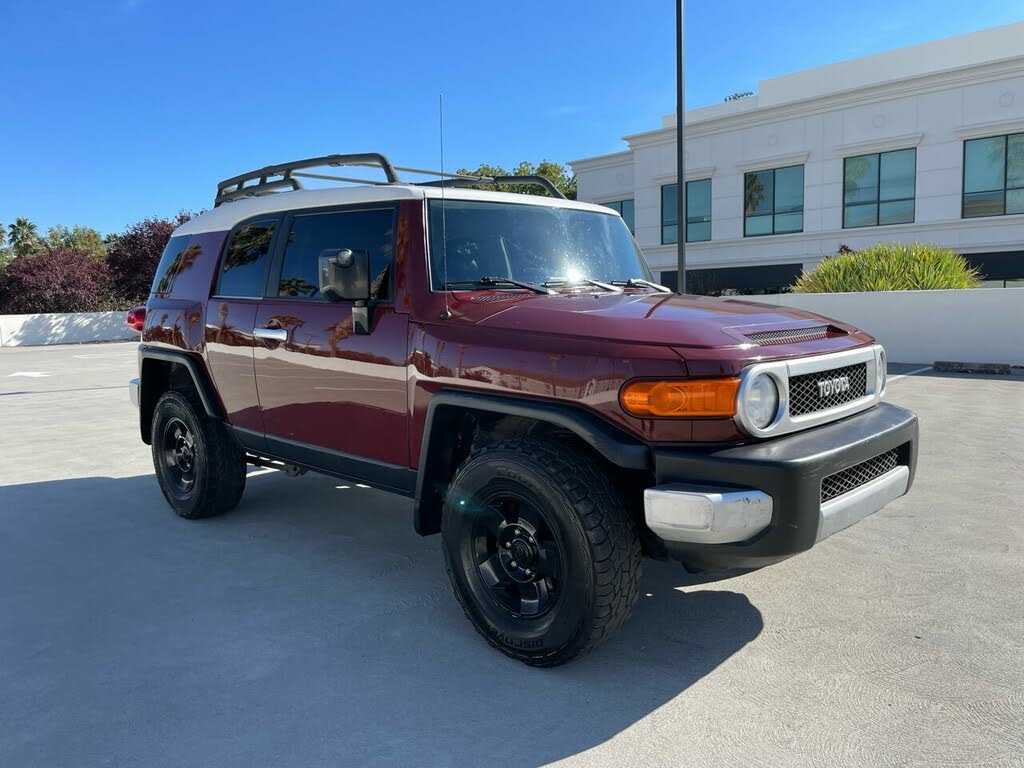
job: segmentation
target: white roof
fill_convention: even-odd
[[[234,225],[253,216],[297,209],[334,206],[355,203],[429,199],[441,197],[441,188],[404,184],[340,186],[330,188],[301,190],[269,194],[225,203],[183,224],[175,230],[174,235],[192,235],[207,232],[230,230]],[[616,211],[600,205],[544,196],[496,192],[459,188],[444,188],[444,199],[501,202],[592,211],[619,216]]]

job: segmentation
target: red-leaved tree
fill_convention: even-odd
[[[97,311],[114,309],[109,271],[106,264],[89,254],[64,250],[56,250],[21,256],[10,261],[0,277],[0,314],[18,314]]]
[[[147,297],[162,253],[174,229],[194,216],[191,212],[182,211],[172,220],[154,217],[145,219],[130,226],[109,246],[107,259],[115,293],[119,300],[126,305],[144,303]]]

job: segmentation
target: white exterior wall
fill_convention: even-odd
[[[687,244],[687,267],[726,267],[788,263],[814,264],[822,257],[835,253],[841,243],[860,249],[882,241],[930,241],[967,253],[1024,249],[1024,215],[966,219],[960,218],[964,139],[1024,131],[1024,22],[832,65],[759,83],[758,96],[687,112],[686,180],[712,178],[712,241]],[[634,197],[636,236],[655,272],[675,269],[675,245],[661,245],[661,185],[675,182],[675,118],[666,117],[662,129],[626,137],[630,150],[574,162],[580,200],[599,202]],[[915,223],[850,229],[842,229],[843,157],[910,147],[918,149]],[[743,173],[803,163],[805,170],[803,233],[743,238]],[[623,185],[632,177],[631,191]]]
[[[0,347],[47,345],[123,340],[139,340],[140,334],[127,327],[125,311],[109,312],[29,314],[15,315],[0,315]]]
[[[936,361],[943,361],[1024,365],[1024,345],[1020,331],[1024,324],[1024,288],[989,289],[821,294],[785,294],[756,298],[767,303],[797,308],[834,318],[840,318],[874,335],[885,347],[890,362],[931,364]]]

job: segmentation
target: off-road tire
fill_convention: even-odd
[[[152,455],[158,481],[165,498],[178,515],[187,519],[206,518],[227,512],[238,504],[244,490],[246,477],[246,463],[244,453],[224,422],[209,418],[195,399],[177,391],[168,391],[162,395],[155,406],[152,427]],[[180,435],[184,432],[190,438],[191,446],[187,453],[193,458],[194,474],[190,490],[178,477],[183,475],[180,466],[172,466],[168,453],[173,453],[168,443],[173,437],[169,431]]]
[[[548,667],[563,664],[595,649],[625,623],[639,594],[642,555],[637,526],[612,484],[591,457],[561,444],[530,438],[497,442],[474,449],[458,469],[450,485],[442,515],[442,537],[446,568],[458,601],[477,631],[493,646],[509,656],[534,666]],[[551,538],[560,549],[561,585],[550,582],[549,607],[543,614],[525,615],[509,608],[507,594],[519,592],[520,583],[487,587],[492,571],[481,572],[476,561],[485,558],[490,534],[481,534],[479,526],[501,501],[502,494],[519,495],[529,503],[532,516],[544,518],[530,529],[548,526]],[[514,514],[511,522],[501,518],[491,561],[505,553],[500,549],[512,541],[510,529],[520,517]],[[508,576],[508,556],[502,562]],[[542,569],[543,555],[534,568]]]

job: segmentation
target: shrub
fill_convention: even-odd
[[[114,291],[126,304],[144,303],[148,296],[155,272],[163,251],[174,229],[194,216],[189,212],[181,212],[172,220],[154,217],[145,219],[130,226],[109,245],[107,258]]]
[[[10,261],[0,278],[0,313],[13,314],[98,311],[114,309],[109,272],[105,263],[86,253],[61,250],[17,257]]]
[[[811,271],[801,276],[793,288],[799,293],[823,293],[955,289],[975,288],[980,284],[979,275],[962,256],[949,249],[931,244],[880,243],[863,251],[840,250],[839,254],[826,258]]]

